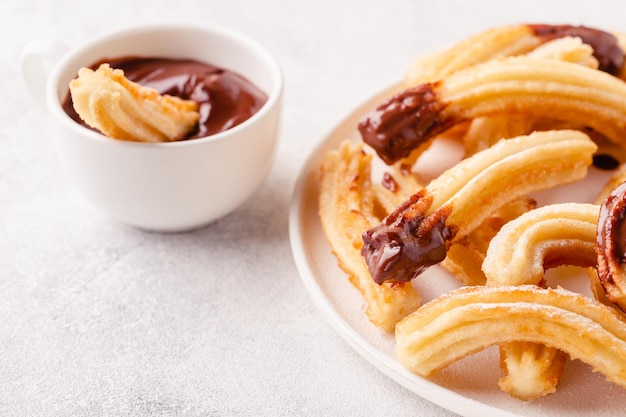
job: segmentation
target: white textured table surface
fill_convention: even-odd
[[[288,237],[288,211],[294,182],[307,155],[331,128],[356,105],[402,76],[413,56],[443,46],[481,29],[509,22],[581,23],[613,29],[626,29],[621,1],[431,1],[389,0],[382,2],[353,0],[279,1],[112,0],[97,2],[62,0],[0,0],[0,329],[0,416],[299,416],[338,415],[448,416],[453,415],[397,385],[356,354],[326,322],[306,293],[293,262]],[[102,32],[140,22],[183,22],[215,24],[242,32],[263,42],[279,58],[287,80],[279,153],[271,174],[257,194],[237,211],[200,231],[166,235],[147,233],[116,223],[91,210],[74,193],[64,177],[50,147],[45,116],[26,93],[17,66],[20,51],[27,42],[41,36],[57,36],[72,46]]]

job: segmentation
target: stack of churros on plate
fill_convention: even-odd
[[[340,266],[367,303],[366,313],[372,324],[395,335],[398,360],[413,372],[426,378],[463,357],[498,344],[503,374],[498,386],[512,396],[526,401],[554,393],[570,356],[586,363],[626,389],[626,168],[620,167],[626,147],[626,75],[624,60],[626,40],[622,34],[582,26],[521,24],[493,28],[474,35],[446,49],[415,59],[404,81],[404,89],[369,111],[357,125],[362,141],[345,141],[325,156],[320,179],[319,212],[324,233]],[[585,180],[590,166],[599,159],[598,148],[608,143],[615,151],[614,174],[591,203],[569,202],[540,205],[533,197],[534,193]],[[418,162],[440,138],[456,140],[464,150],[463,158],[429,180],[420,174]],[[457,278],[461,287],[422,304],[422,297],[412,284],[422,272],[436,264]],[[587,269],[592,296],[549,286],[544,276],[546,269],[569,265]],[[375,167],[383,167],[382,174],[374,175]]]

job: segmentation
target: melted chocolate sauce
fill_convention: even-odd
[[[359,123],[358,128],[365,143],[371,146],[386,163],[390,164],[409,155],[411,151],[436,133],[444,131],[448,126],[439,117],[446,104],[441,101],[435,91],[436,84],[425,83],[395,95],[372,111]]]
[[[179,97],[183,99],[196,101],[199,105],[200,119],[196,127],[185,139],[200,138],[227,130],[247,120],[259,110],[267,100],[267,95],[257,87],[239,74],[202,62],[186,59],[179,59],[132,57],[123,57],[114,59],[105,59],[92,65],[91,69],[95,69],[102,63],[109,63],[112,68],[122,69],[126,78],[147,87],[153,88],[160,93]],[[69,92],[62,106],[67,114],[79,123],[84,124],[73,108],[71,97]]]
[[[449,215],[449,210],[438,210],[427,216],[419,213],[425,212],[430,205],[431,199],[421,192],[413,196],[392,213],[384,219],[382,223],[365,232],[362,237],[364,243],[361,252],[375,282],[381,284],[388,280],[407,282],[411,280],[429,267],[438,263],[445,259],[447,251],[447,241],[453,238],[455,231],[444,223]]]
[[[615,75],[619,74],[624,63],[624,53],[619,45],[616,37],[610,33],[600,30],[583,26],[559,25],[534,24],[528,26],[532,29],[536,36],[545,42],[555,39],[567,36],[578,37],[585,43],[592,47],[594,57],[599,61],[599,69],[610,74]]]

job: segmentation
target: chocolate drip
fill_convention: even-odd
[[[362,237],[364,242],[361,252],[375,282],[381,284],[388,280],[407,282],[420,274],[429,267],[438,263],[445,259],[447,251],[447,242],[455,235],[455,230],[444,224],[451,210],[437,210],[429,215],[423,215],[431,204],[432,199],[423,192],[418,192],[384,219],[382,223],[365,232]]]
[[[394,193],[398,190],[398,184],[391,174],[390,174],[386,172],[383,174],[382,185],[390,191]]]
[[[601,207],[598,223],[598,230],[596,242],[596,247],[599,254],[599,262],[603,258],[622,264],[626,262],[626,183],[622,183],[605,199]],[[600,277],[603,278],[603,271],[599,271]],[[605,271],[610,276],[610,270]]]
[[[202,62],[186,59],[149,58],[137,57],[122,57],[114,59],[105,59],[93,64],[90,68],[95,69],[102,63],[109,63],[113,68],[122,69],[126,78],[147,87],[153,88],[160,93],[179,97],[183,99],[196,101],[199,105],[200,119],[195,130],[184,139],[200,138],[227,130],[247,120],[259,110],[267,100],[267,95],[248,80],[236,73]],[[71,97],[69,93],[62,106],[67,114],[79,123],[84,124],[73,108]]]
[[[600,30],[583,26],[561,25],[532,24],[528,25],[537,37],[546,42],[551,40],[568,36],[578,37],[585,43],[592,47],[594,57],[599,61],[599,69],[612,75],[618,75],[624,63],[624,53],[619,45],[616,37],[610,33]]]
[[[440,113],[447,105],[440,100],[435,88],[436,84],[426,83],[413,88],[408,89],[392,97],[372,111],[359,123],[358,128],[364,142],[371,146],[386,164],[391,164],[404,157],[408,156],[411,151],[426,141],[434,135],[443,131],[449,126],[440,117]]]

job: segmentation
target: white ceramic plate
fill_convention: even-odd
[[[364,313],[364,303],[357,290],[353,288],[337,265],[323,234],[318,216],[318,183],[319,167],[323,157],[328,150],[336,148],[340,141],[346,138],[358,140],[356,126],[360,117],[398,87],[394,86],[365,103],[345,118],[321,143],[305,164],[294,193],[290,213],[290,239],[295,260],[303,281],[314,301],[338,332],[359,354],[385,374],[417,395],[463,416],[569,416],[622,416],[626,407],[626,390],[616,385],[606,382],[602,374],[592,372],[589,366],[579,361],[570,361],[555,394],[532,402],[524,402],[511,398],[496,386],[500,375],[498,349],[494,347],[464,359],[443,370],[432,379],[425,379],[408,372],[395,358],[393,336],[380,331],[369,323]],[[566,200],[584,202],[593,200],[609,174],[592,168],[585,182],[559,188],[536,196],[541,204]],[[439,267],[432,267],[413,282],[426,301],[459,285]],[[589,293],[586,275],[574,268],[550,271],[550,283]],[[433,151],[432,158],[442,157],[445,161],[450,155],[444,145]]]

